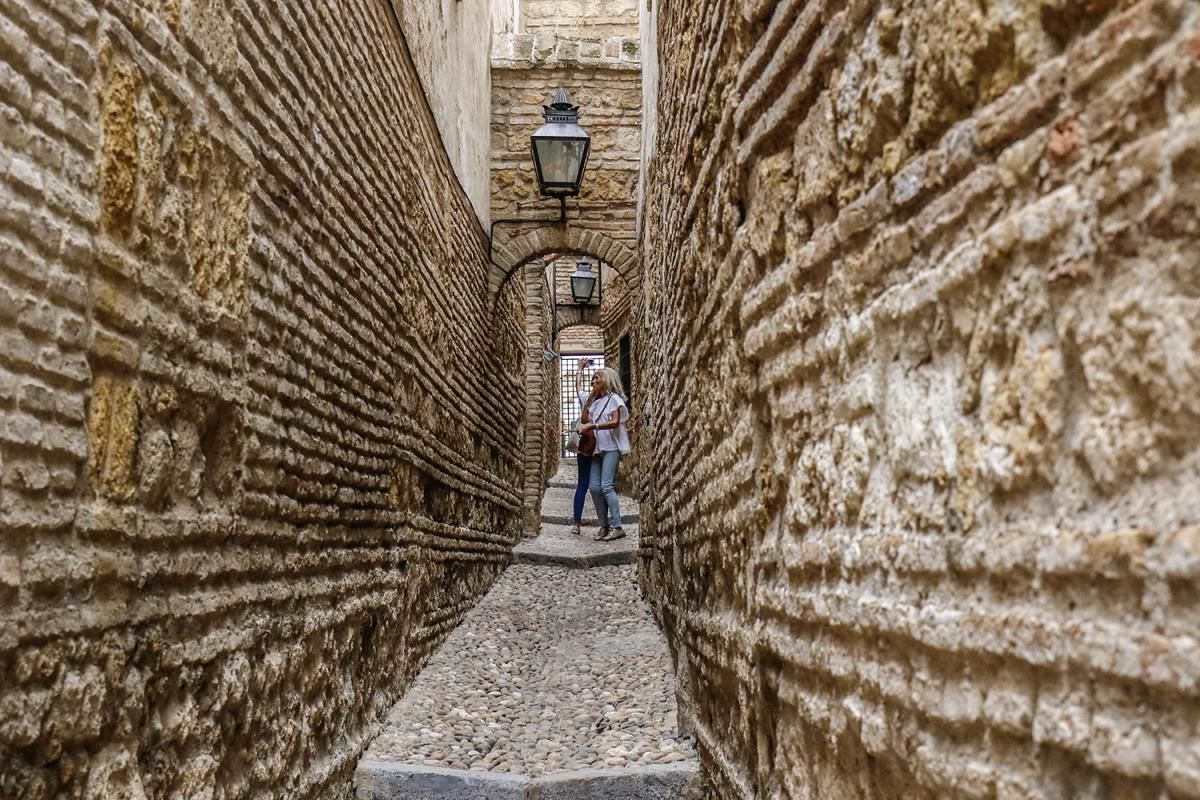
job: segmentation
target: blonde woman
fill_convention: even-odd
[[[620,457],[631,449],[626,425],[629,415],[623,388],[618,373],[610,368],[600,368],[592,376],[592,392],[589,403],[581,417],[581,431],[594,430],[596,437],[596,447],[592,460],[589,487],[595,507],[600,528],[595,538],[601,541],[612,541],[625,536],[615,483]]]

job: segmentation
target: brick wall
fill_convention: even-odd
[[[521,423],[524,439],[521,453],[523,460],[522,489],[522,528],[526,535],[535,537],[540,530],[542,498],[550,477],[557,471],[560,456],[559,437],[560,414],[557,359],[546,358],[553,344],[554,333],[550,290],[545,266],[541,260],[534,260],[523,267],[506,282],[504,291],[519,295],[523,310],[524,328],[522,340],[524,368],[523,386],[512,388],[514,395],[524,401],[524,411]]]
[[[519,528],[525,318],[519,292],[486,302],[486,240],[451,167],[390,11],[378,0],[302,3],[0,0],[0,639],[0,797],[314,797],[333,794],[344,782],[365,739],[425,657],[502,568]]]
[[[558,471],[561,455],[562,442],[561,437],[562,420],[561,409],[561,388],[559,384],[560,363],[557,358],[550,356],[554,342],[553,318],[548,314],[543,316],[540,337],[545,355],[541,363],[541,403],[545,417],[542,433],[542,474],[547,480]],[[540,523],[540,497],[537,509]]]
[[[532,33],[551,31],[562,37],[580,40],[596,40],[616,36],[638,39],[638,0],[520,0],[520,14],[522,31]]]
[[[715,0],[688,0],[659,7],[657,132],[645,209],[640,393],[648,464],[643,480],[643,584],[667,630],[679,667],[681,700],[720,798],[1200,798],[1200,527],[1200,294],[1196,266],[1200,190],[1200,5],[1184,0],[982,3],[971,0],[748,3],[736,16]]]

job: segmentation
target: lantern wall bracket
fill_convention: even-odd
[[[534,223],[564,225],[567,221],[566,196],[558,197],[560,208],[558,217],[539,217],[523,218],[519,217],[496,219],[491,222],[489,241],[489,261],[495,266],[501,266],[494,261],[495,232],[498,226],[505,225],[536,224]]]

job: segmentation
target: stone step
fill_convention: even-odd
[[[522,549],[519,545],[512,553],[512,563],[551,566],[559,566],[577,569],[585,569],[606,566],[615,566],[635,563],[637,556],[636,548],[593,553],[579,553],[559,552],[535,548]]]
[[[542,522],[546,524],[568,525],[572,522],[574,499],[574,484],[567,489],[550,489],[545,493],[542,503]],[[631,498],[620,494],[619,499],[623,513],[622,518],[624,525],[636,524],[640,522],[639,505]],[[589,496],[584,506],[584,518],[585,524],[595,525],[594,516],[594,506]]]
[[[583,770],[554,773],[535,778],[515,774],[408,765],[379,761],[365,760],[359,763],[354,779],[356,800],[618,800],[701,800],[706,796],[705,784],[697,764],[690,762],[654,766]]]
[[[544,525],[538,537],[520,542],[513,550],[512,563],[585,568],[633,564],[637,559],[639,532],[637,526],[630,526],[626,531],[626,537],[610,542],[598,542],[593,537],[595,527],[579,536],[570,533],[561,525]]]

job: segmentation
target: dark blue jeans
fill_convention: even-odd
[[[577,484],[574,499],[574,522],[577,524],[581,523],[585,499],[588,493],[591,470],[592,456],[577,454]]]

